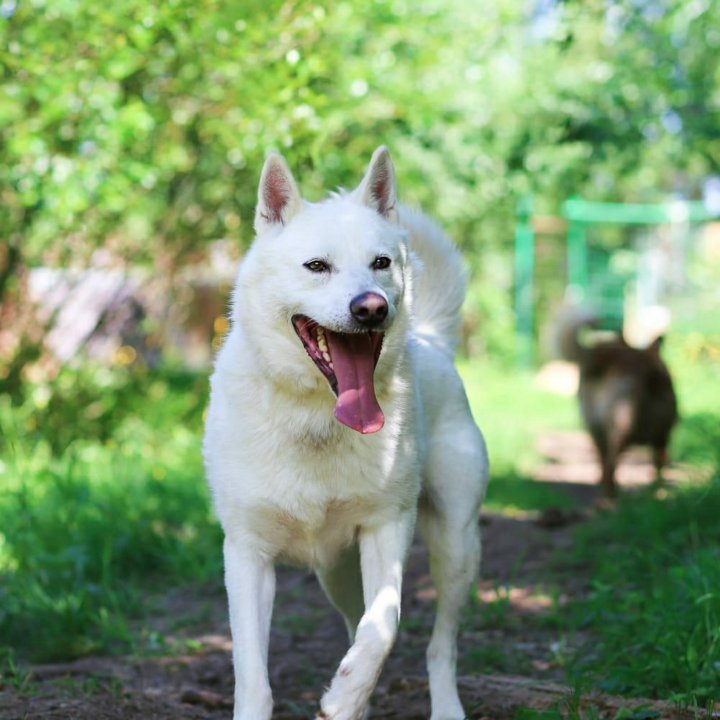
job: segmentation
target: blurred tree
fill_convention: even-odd
[[[121,0],[105,4],[84,0],[4,0],[0,5],[0,168],[0,219],[5,247],[0,254],[0,303],[8,304],[23,264],[83,265],[100,245],[133,262],[150,264],[165,274],[193,259],[207,241],[223,237],[249,243],[257,180],[264,155],[272,147],[284,152],[310,199],[320,198],[323,188],[356,183],[374,147],[384,141],[394,153],[404,200],[421,203],[435,213],[466,250],[478,278],[473,297],[489,327],[484,337],[499,351],[510,323],[512,212],[518,195],[533,191],[539,211],[552,211],[571,192],[609,200],[657,199],[674,190],[696,195],[704,178],[720,164],[720,60],[720,6],[708,0],[637,0],[573,2],[502,0],[492,4],[442,0],[317,1]]]

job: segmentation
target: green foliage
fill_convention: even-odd
[[[592,698],[583,701],[573,692],[566,701],[557,703],[557,709],[552,709],[541,711],[523,708],[517,711],[512,720],[597,720],[608,717],[605,708],[594,706]],[[641,706],[630,708],[622,708],[613,716],[611,720],[654,720],[661,717],[660,712]]]
[[[250,239],[257,180],[262,161],[269,148],[283,150],[311,200],[329,188],[356,183],[374,147],[384,141],[395,152],[402,199],[428,207],[467,251],[479,283],[478,346],[506,353],[512,265],[509,259],[515,203],[520,196],[533,192],[539,213],[556,212],[561,200],[574,193],[607,200],[658,200],[678,187],[695,197],[704,178],[720,168],[717,116],[720,8],[717,3],[664,0],[650,7],[634,2],[552,3],[534,9],[519,0],[501,0],[489,6],[452,0],[428,0],[418,5],[399,0],[347,0],[333,4],[310,1],[221,3],[216,0],[123,1],[101,4],[87,0],[37,0],[8,4],[0,21],[0,165],[6,169],[0,216],[10,248],[28,264],[82,262],[101,244],[135,263],[183,263],[210,241],[225,236],[246,246]],[[0,295],[12,289],[3,266],[10,262],[0,251]]]
[[[200,415],[205,399],[205,382],[176,373],[131,378],[123,373],[108,378],[105,371],[72,374],[69,370],[56,383],[78,386],[74,405],[72,393],[63,393],[63,403],[46,403],[36,418],[26,406],[44,396],[34,392],[19,410],[0,402],[0,422],[4,444],[0,472],[0,580],[0,645],[8,645],[35,659],[55,659],[126,646],[133,641],[127,620],[143,611],[142,588],[161,578],[182,582],[221,576],[219,532],[211,516],[198,448]],[[92,422],[82,420],[86,399],[92,393],[110,408],[93,429]],[[74,433],[73,441],[54,450],[56,436],[69,438]],[[30,433],[25,425],[35,419]],[[41,635],[33,630],[42,625]]]
[[[509,648],[503,643],[487,642],[471,647],[465,654],[464,663],[471,674],[486,674],[496,672],[521,675],[527,672],[529,661],[513,648]]]
[[[5,418],[12,426],[0,436],[0,450],[21,436],[24,443],[47,443],[53,454],[61,454],[76,441],[91,438],[102,443],[124,439],[134,432],[135,419],[142,416],[142,423],[150,428],[161,426],[171,418],[189,431],[200,433],[199,414],[205,403],[208,390],[207,377],[167,366],[161,373],[152,373],[140,365],[120,367],[85,363],[76,367],[64,366],[54,378],[40,382],[22,384],[18,396],[12,399],[12,412],[6,412]],[[9,398],[0,395],[0,402]]]
[[[674,373],[679,399],[681,421],[673,434],[672,447],[675,459],[707,468],[720,469],[720,384],[714,381],[720,368],[720,357],[715,349],[717,345],[712,336],[707,336],[704,343],[698,343],[698,336],[695,332],[687,334],[679,333],[669,338],[666,355]],[[703,348],[711,348],[712,352],[703,353]]]
[[[666,500],[643,497],[627,499],[618,511],[589,526],[580,534],[576,559],[590,564],[593,569],[593,588],[588,598],[577,607],[579,623],[598,634],[591,647],[584,647],[576,660],[576,668],[592,674],[602,689],[612,693],[673,698],[686,704],[700,707],[720,701],[720,566],[718,560],[720,529],[717,519],[720,508],[720,479],[715,479],[710,485],[673,490]]]

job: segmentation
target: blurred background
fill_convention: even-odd
[[[498,511],[527,512],[570,502],[555,489],[539,492],[537,438],[579,428],[572,368],[556,367],[551,340],[554,314],[568,299],[594,306],[608,329],[622,328],[640,346],[665,332],[667,358],[675,375],[684,420],[675,435],[674,456],[708,503],[720,458],[720,4],[711,0],[499,0],[488,4],[454,0],[346,0],[342,2],[178,0],[0,0],[0,580],[0,644],[32,658],[70,657],[137,643],[126,615],[142,611],[145,584],[156,578],[202,583],[219,573],[219,536],[204,487],[199,446],[211,358],[227,329],[227,299],[237,264],[250,242],[258,177],[270,149],[284,153],[307,199],[318,200],[329,190],[357,184],[376,145],[390,146],[404,203],[423,205],[461,246],[471,271],[460,361],[477,420],[488,434],[495,476],[489,503]],[[718,683],[720,638],[706,634],[689,686],[702,676],[705,688]],[[47,630],[41,639],[29,632],[40,620]]]
[[[85,355],[118,364],[172,359],[192,368],[208,365],[212,330],[222,332],[227,292],[238,259],[251,240],[258,173],[269,149],[283,151],[309,199],[319,200],[328,189],[356,184],[374,147],[385,142],[395,155],[402,199],[435,215],[464,250],[474,278],[466,314],[466,352],[510,357],[516,350],[515,299],[533,277],[517,276],[514,237],[519,215],[527,212],[536,230],[532,330],[537,334],[568,284],[566,201],[576,196],[594,202],[672,204],[670,214],[651,225],[589,224],[589,293],[609,306],[632,291],[652,305],[682,291],[704,307],[717,300],[719,239],[711,220],[720,215],[719,7],[710,1],[569,2],[502,0],[489,6],[452,2],[295,3],[137,2],[126,0],[105,7],[74,0],[6,2],[1,5],[4,73],[0,97],[3,172],[0,271],[2,379],[15,393],[31,354],[50,353],[63,365]],[[704,212],[689,213],[683,203],[700,201]]]

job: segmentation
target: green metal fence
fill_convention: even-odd
[[[673,201],[661,204],[640,204],[593,202],[572,196],[562,204],[560,217],[566,222],[565,243],[566,261],[565,293],[575,302],[594,306],[599,310],[603,326],[619,330],[622,326],[625,288],[630,278],[627,269],[623,271],[613,266],[612,259],[621,246],[607,247],[592,238],[601,231],[607,233],[610,228],[622,229],[628,226],[694,225],[717,219],[719,214],[710,212],[702,202]],[[532,198],[525,197],[518,203],[515,236],[515,302],[518,363],[528,366],[534,363],[536,353],[538,289],[537,284],[537,233],[535,227]]]

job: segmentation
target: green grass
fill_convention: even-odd
[[[592,590],[587,598],[577,603],[572,610],[577,627],[594,630],[595,638],[575,659],[575,671],[590,674],[598,687],[610,693],[654,697],[669,697],[690,705],[702,705],[720,700],[720,518],[720,478],[708,484],[677,488],[662,500],[648,494],[626,498],[616,513],[607,514],[579,530],[574,560],[588,564],[592,572]]]
[[[527,476],[540,459],[535,444],[538,434],[547,429],[564,430],[578,428],[578,411],[574,397],[561,396],[539,388],[531,371],[512,367],[501,367],[485,361],[460,360],[458,366],[464,381],[474,417],[485,435],[491,462],[491,480],[485,507],[492,510],[540,510],[550,507],[566,507],[572,504],[570,496],[560,488],[534,481]]]
[[[5,677],[22,684],[23,672],[16,660],[64,659],[88,653],[135,650],[152,652],[153,640],[136,620],[153,611],[152,601],[163,588],[216,581],[221,577],[220,531],[212,515],[200,457],[200,441],[207,390],[206,377],[166,369],[152,373],[86,368],[62,373],[52,384],[26,387],[26,395],[13,405],[0,395],[0,623],[0,662]],[[710,358],[696,360],[682,339],[670,342],[666,352],[675,373],[683,419],[672,441],[674,458],[702,469],[695,479],[659,498],[647,493],[625,494],[617,512],[599,515],[579,529],[574,549],[559,561],[551,582],[561,592],[563,560],[569,574],[578,566],[591,569],[593,582],[590,594],[553,613],[547,628],[562,638],[581,630],[593,641],[562,660],[575,688],[599,688],[616,693],[670,698],[689,705],[710,704],[720,696],[720,486],[716,476],[720,461],[720,374]],[[460,363],[475,417],[485,432],[491,456],[492,476],[487,507],[496,512],[512,513],[570,504],[562,486],[535,482],[529,476],[539,459],[534,442],[541,431],[580,428],[575,398],[553,395],[538,388],[531,373],[478,361]],[[523,658],[490,645],[469,659],[478,672],[523,666]],[[507,623],[513,608],[500,594],[485,618],[486,626]]]
[[[528,671],[531,663],[521,652],[503,642],[489,641],[472,647],[465,652],[464,665],[467,671],[471,674],[503,673],[521,675]]]
[[[672,338],[665,354],[673,370],[683,419],[673,435],[672,452],[674,459],[698,468],[699,472],[682,485],[670,488],[659,496],[649,492],[624,495],[617,512],[603,515],[579,530],[573,561],[586,564],[592,572],[593,586],[590,595],[571,610],[571,625],[592,631],[594,639],[591,647],[584,647],[574,660],[573,671],[590,676],[594,685],[611,693],[666,698],[691,707],[711,707],[720,701],[720,501],[720,365],[712,359],[689,360],[687,337]]]
[[[121,382],[110,387],[85,373],[76,376],[79,398],[91,393],[92,383],[114,415],[96,426],[95,436],[77,436],[62,449],[55,449],[42,429],[83,424],[84,404],[57,404],[69,373],[56,380],[54,402],[37,407],[36,398],[45,399],[46,393],[31,392],[23,404],[12,407],[0,397],[0,427],[2,434],[0,517],[0,646],[10,646],[23,657],[35,660],[68,658],[100,650],[129,649],[135,640],[127,625],[130,618],[142,615],[147,587],[162,581],[201,581],[214,575],[220,577],[219,532],[211,515],[199,452],[201,411],[205,401],[205,382],[183,374],[129,377],[129,391]]]
[[[709,707],[720,701],[720,422],[720,366],[711,358],[697,357],[697,337],[671,337],[664,353],[673,371],[683,419],[673,436],[672,459],[699,468],[696,478],[658,498],[651,493],[624,493],[617,512],[601,514],[579,528],[566,573],[579,566],[591,570],[593,581],[590,595],[553,617],[559,635],[573,635],[580,629],[593,639],[565,661],[569,682],[618,694],[669,699],[691,707]],[[493,468],[488,507],[493,510],[539,509],[568,502],[562,491],[528,479],[526,474],[538,460],[533,443],[539,431],[580,428],[575,399],[555,396],[536,387],[530,373],[465,362],[461,366],[473,410],[487,437]],[[592,711],[569,713],[566,707],[561,715],[551,713],[547,717],[592,717]],[[492,665],[492,653],[482,659]],[[496,657],[495,670],[503,670]],[[560,571],[565,558],[558,558]]]
[[[526,474],[539,459],[535,446],[535,439],[540,432],[549,429],[572,429],[578,427],[578,412],[574,398],[555,394],[538,387],[533,372],[525,369],[498,366],[487,361],[462,359],[457,366],[463,378],[475,420],[484,432],[488,446],[494,470],[502,474],[509,472]]]

